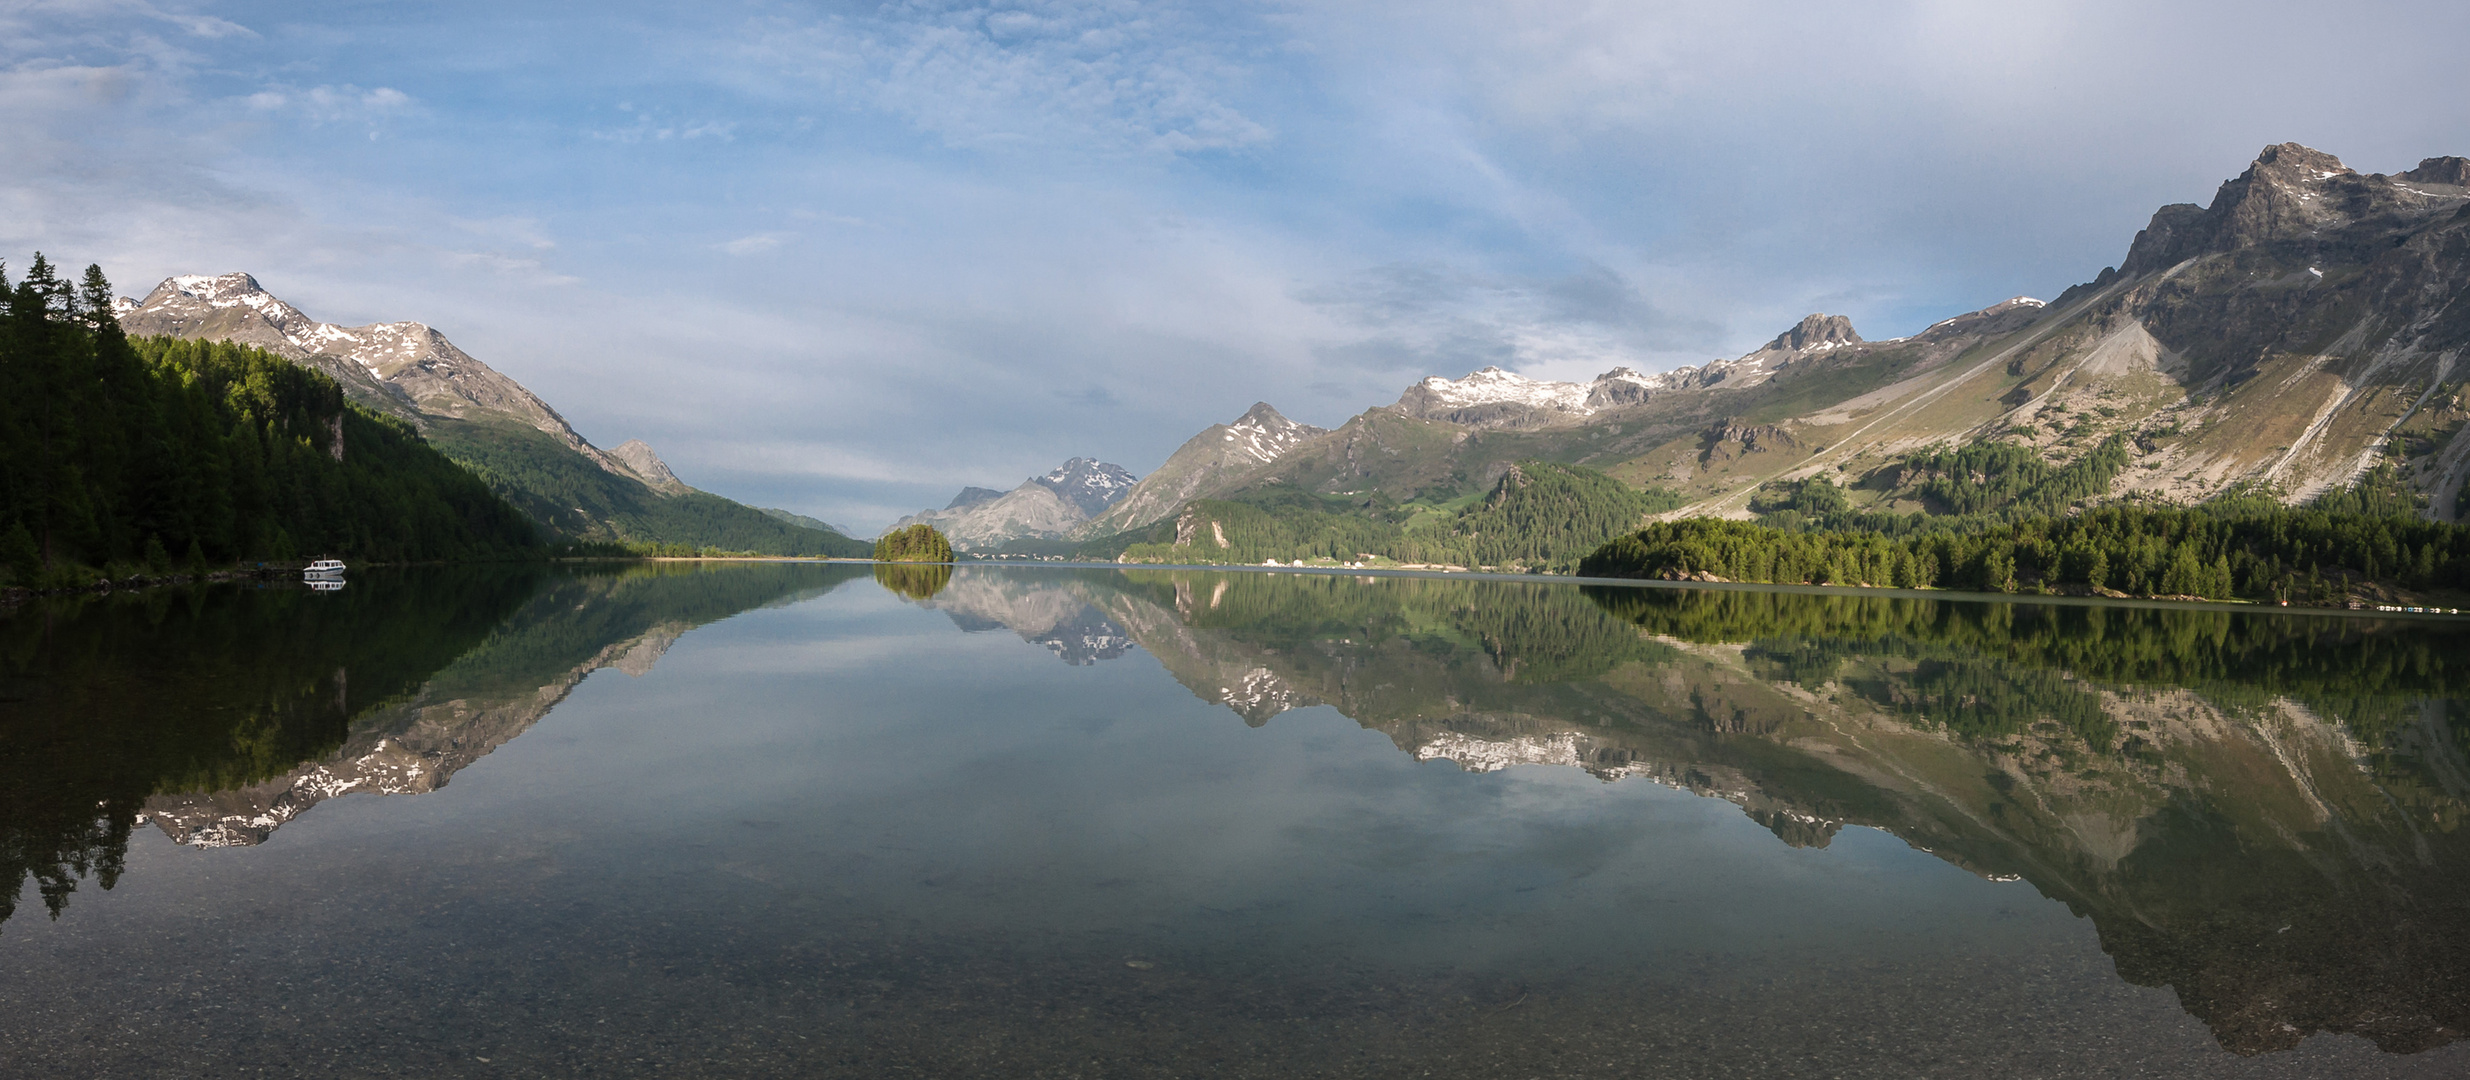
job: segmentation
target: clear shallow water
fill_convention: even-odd
[[[589,574],[518,571],[367,574],[343,593],[225,592],[16,613],[0,714],[9,864],[52,877],[56,919],[32,880],[0,932],[0,1070],[19,1075],[2460,1075],[2470,995],[2458,632],[2452,624],[1420,579],[1005,568],[881,580],[863,568],[773,564]]]

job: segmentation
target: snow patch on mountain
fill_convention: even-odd
[[[1295,422],[1283,416],[1265,402],[1258,402],[1233,424],[1225,426],[1221,438],[1239,455],[1264,464],[1276,459],[1295,446],[1323,432],[1324,430]]]
[[[1032,478],[1030,482],[1044,486],[1080,509],[1088,517],[1101,513],[1133,488],[1139,478],[1121,466],[1085,457],[1075,457],[1043,477]]]
[[[160,334],[190,339],[219,340],[262,348],[335,377],[358,402],[418,422],[424,417],[511,419],[546,433],[615,475],[641,479],[628,464],[584,440],[555,410],[511,378],[468,355],[427,324],[405,321],[349,327],[318,321],[266,291],[251,274],[238,272],[215,275],[180,275],[165,279],[141,301],[115,306],[124,329],[133,334]],[[681,483],[672,489],[655,482],[652,489],[671,495],[686,490]]]

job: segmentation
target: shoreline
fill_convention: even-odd
[[[750,556],[566,556],[537,560],[547,564],[604,563],[804,563],[891,566],[972,566],[1067,569],[1185,571],[1541,583],[1565,583],[1609,587],[1719,591],[1772,591],[1811,595],[1872,596],[2084,607],[2113,606],[2135,608],[2358,617],[2465,618],[2463,609],[2448,606],[2377,604],[2349,607],[2282,604],[2253,600],[2032,593],[1999,593],[1888,587],[1606,577],[1413,566],[1370,567],[1084,562],[1031,559],[961,559],[937,562],[836,557],[754,555]],[[278,579],[297,574],[299,567],[267,565],[256,568],[213,570],[203,574],[133,575],[118,579],[100,578],[92,585],[42,590],[11,586],[0,590],[0,611],[38,599],[79,596],[103,596],[183,585]],[[438,566],[459,564],[442,562],[360,564],[367,567]]]

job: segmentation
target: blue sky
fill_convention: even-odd
[[[312,315],[337,322],[420,319],[537,391],[601,446],[643,437],[696,486],[869,529],[974,483],[1002,488],[1082,453],[1147,471],[1191,434],[1263,400],[1324,426],[1392,399],[1415,378],[1497,364],[1540,376],[1586,378],[1620,363],[1651,370],[1747,351],[1809,310],[1848,314],[1868,337],[1890,336],[2018,294],[2048,296],[2112,263],[2159,204],[2204,200],[2269,142],[2302,141],[2376,172],[2470,149],[2470,108],[2452,55],[2470,36],[2470,9],[2453,4],[2148,3],[1114,3],[894,4],[162,3],[0,1],[0,255],[100,262],[131,295],[169,274],[244,269]]]

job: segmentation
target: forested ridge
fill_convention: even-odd
[[[1729,581],[1968,589],[1995,592],[2083,591],[2130,595],[2334,603],[2390,585],[2413,591],[2470,589],[2470,527],[2395,515],[2379,516],[2248,503],[2190,507],[2109,506],[2068,517],[2020,521],[1967,533],[1925,532],[1899,537],[1874,532],[1798,531],[1745,522],[1699,519],[1657,523],[1606,544],[1582,563],[1580,572],[1591,576],[1718,579]]]
[[[871,548],[866,542],[779,519],[762,511],[707,492],[692,490],[673,495],[653,491],[635,480],[613,474],[539,430],[511,421],[431,418],[426,433],[433,446],[480,477],[492,489],[555,534],[577,541],[567,551],[666,556],[730,554],[864,558]]]
[[[477,478],[430,447],[408,424],[349,404],[333,379],[260,350],[231,344],[124,336],[112,315],[113,293],[99,266],[72,285],[39,255],[13,287],[0,272],[0,564],[8,584],[36,587],[89,585],[98,574],[333,555],[356,559],[409,560],[535,555],[542,549],[535,526]]]
[[[1962,532],[2018,521],[2061,516],[2105,494],[2131,460],[2124,439],[2115,435],[2071,463],[2053,465],[2031,447],[2013,443],[1986,443],[1960,448],[1941,447],[1907,456],[1864,482],[1921,505],[1921,513],[1904,513],[1854,508],[1846,491],[1824,476],[1766,484],[1753,495],[1748,506],[1762,523],[1784,529],[1871,532],[1897,536],[1925,531]]]

